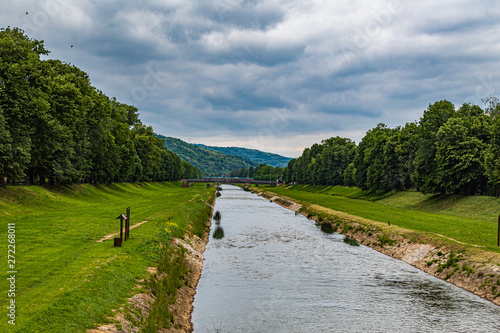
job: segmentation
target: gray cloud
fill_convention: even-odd
[[[53,57],[72,63],[88,72],[94,85],[109,95],[139,107],[143,121],[159,133],[209,144],[240,145],[296,156],[302,148],[334,135],[346,135],[359,142],[365,132],[380,122],[395,126],[417,120],[427,106],[437,100],[447,99],[458,105],[464,102],[481,103],[480,99],[489,95],[500,95],[500,44],[499,25],[500,11],[494,1],[465,2],[424,0],[418,2],[357,0],[347,1],[218,0],[210,2],[170,0],[115,1],[22,0],[4,5],[0,18],[4,25],[23,27],[31,37],[44,40]]]

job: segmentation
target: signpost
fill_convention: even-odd
[[[121,247],[123,238],[123,220],[127,221],[127,217],[123,214],[122,214],[115,219],[120,219],[120,237],[118,238],[114,238],[114,247]]]
[[[120,247],[122,246],[122,242],[128,240],[130,237],[129,230],[130,232],[130,207],[127,207],[126,211],[126,215],[122,213],[115,219],[120,219],[120,237],[118,237],[114,238],[114,246],[116,247]],[[122,227],[124,227],[123,223],[125,220],[125,229]]]

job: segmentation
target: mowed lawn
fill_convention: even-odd
[[[137,281],[147,275],[146,267],[154,265],[155,251],[158,247],[160,234],[165,240],[165,233],[180,236],[189,228],[190,221],[203,218],[208,206],[206,202],[213,193],[202,185],[184,188],[178,183],[158,183],[117,184],[92,186],[84,185],[56,188],[47,188],[35,186],[9,187],[0,190],[0,214],[1,224],[0,237],[4,244],[4,268],[1,273],[2,289],[0,300],[5,313],[9,300],[6,290],[9,286],[6,272],[11,270],[7,265],[7,223],[15,223],[16,237],[16,288],[15,292],[16,318],[15,327],[7,323],[7,315],[0,322],[0,332],[83,332],[95,323],[105,322],[113,314],[111,310],[116,309],[130,296]],[[130,231],[131,239],[123,243],[122,247],[113,247],[113,239],[98,243],[102,237],[119,231],[119,220],[114,219],[131,207],[131,225],[144,221],[148,222]]]
[[[464,243],[477,245],[491,251],[500,252],[496,246],[497,240],[498,216],[500,212],[500,200],[492,197],[474,197],[458,199],[455,197],[439,200],[428,197],[423,197],[418,193],[407,193],[397,194],[375,201],[356,199],[338,194],[332,188],[320,187],[295,186],[289,189],[282,187],[270,187],[265,190],[289,197],[304,203],[315,204],[334,210],[376,221],[387,223],[409,229],[427,233],[443,235]],[[338,189],[342,192],[355,192],[355,190]],[[432,213],[434,204],[436,213]]]

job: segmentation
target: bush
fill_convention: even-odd
[[[380,234],[376,236],[381,247],[382,247],[386,245],[391,245],[391,246],[395,244],[395,240],[393,240],[386,235],[385,234],[381,235]]]
[[[355,239],[347,236],[345,236],[343,240],[345,244],[346,243],[347,243],[352,246],[360,246],[359,242]]]

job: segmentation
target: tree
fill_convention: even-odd
[[[414,161],[419,145],[418,136],[418,125],[415,123],[408,123],[403,127],[401,128],[398,134],[398,142],[395,148],[398,158],[398,165],[397,172],[398,181],[402,189],[408,189],[413,187],[413,184],[411,180],[411,176],[414,171],[413,161]]]
[[[293,159],[289,161],[287,166],[284,168],[283,173],[283,181],[286,183],[290,183],[295,181],[294,177],[293,177],[295,165],[296,163],[296,159]]]
[[[488,178],[490,184],[495,189],[495,193],[498,198],[500,194],[500,118],[497,117],[492,127],[492,131],[491,142],[487,149],[485,156],[485,173]]]
[[[43,46],[43,42],[28,38],[23,31],[17,28],[0,29],[0,106],[3,110],[3,116],[6,123],[4,127],[9,133],[12,139],[10,146],[10,158],[4,162],[4,175],[11,184],[24,178],[31,159],[32,142],[31,136],[34,132],[34,123],[37,115],[47,112],[47,105],[43,94],[38,88],[41,79],[40,68],[40,55],[45,55],[49,53]]]
[[[491,96],[481,101],[487,105],[485,109],[485,113],[489,115],[492,119],[494,121],[496,121],[500,116],[500,102],[498,98],[496,97]]]
[[[436,177],[436,171],[437,167],[435,159],[436,149],[437,133],[440,127],[452,117],[454,116],[455,112],[453,104],[447,100],[442,100],[431,105],[424,111],[424,115],[420,118],[417,135],[419,146],[415,154],[415,158],[413,164],[413,172],[411,176],[412,182],[424,193],[445,193],[445,188],[441,186]]]
[[[439,130],[437,135],[436,150],[436,179],[439,186],[457,194],[463,193],[469,195],[474,194],[482,184],[480,182],[485,172],[483,165],[483,154],[486,144],[477,138],[469,135],[469,130],[464,119],[455,117],[448,120]]]
[[[9,168],[13,167],[11,164],[14,162],[12,156],[13,156],[12,147],[12,138],[7,128],[7,124],[5,120],[2,109],[0,107],[0,185],[4,185],[5,179],[9,173]]]
[[[387,151],[386,145],[394,130],[389,129],[386,125],[381,123],[374,128],[368,131],[359,144],[356,157],[354,159],[354,165],[355,173],[353,178],[357,186],[365,190],[378,191],[386,191],[392,189],[389,183],[389,174],[394,177],[393,164],[387,165],[388,159],[388,155],[394,153],[391,151]],[[394,160],[395,156],[390,158]]]
[[[353,161],[351,162],[344,171],[344,175],[343,173],[344,178],[344,182],[346,186],[355,186],[354,176],[356,172]]]
[[[137,180],[146,181],[151,181],[158,178],[157,170],[160,170],[162,161],[161,150],[163,146],[163,141],[155,137],[152,127],[141,124],[136,124],[133,129],[134,139],[134,145],[141,162],[142,168],[142,178]]]

